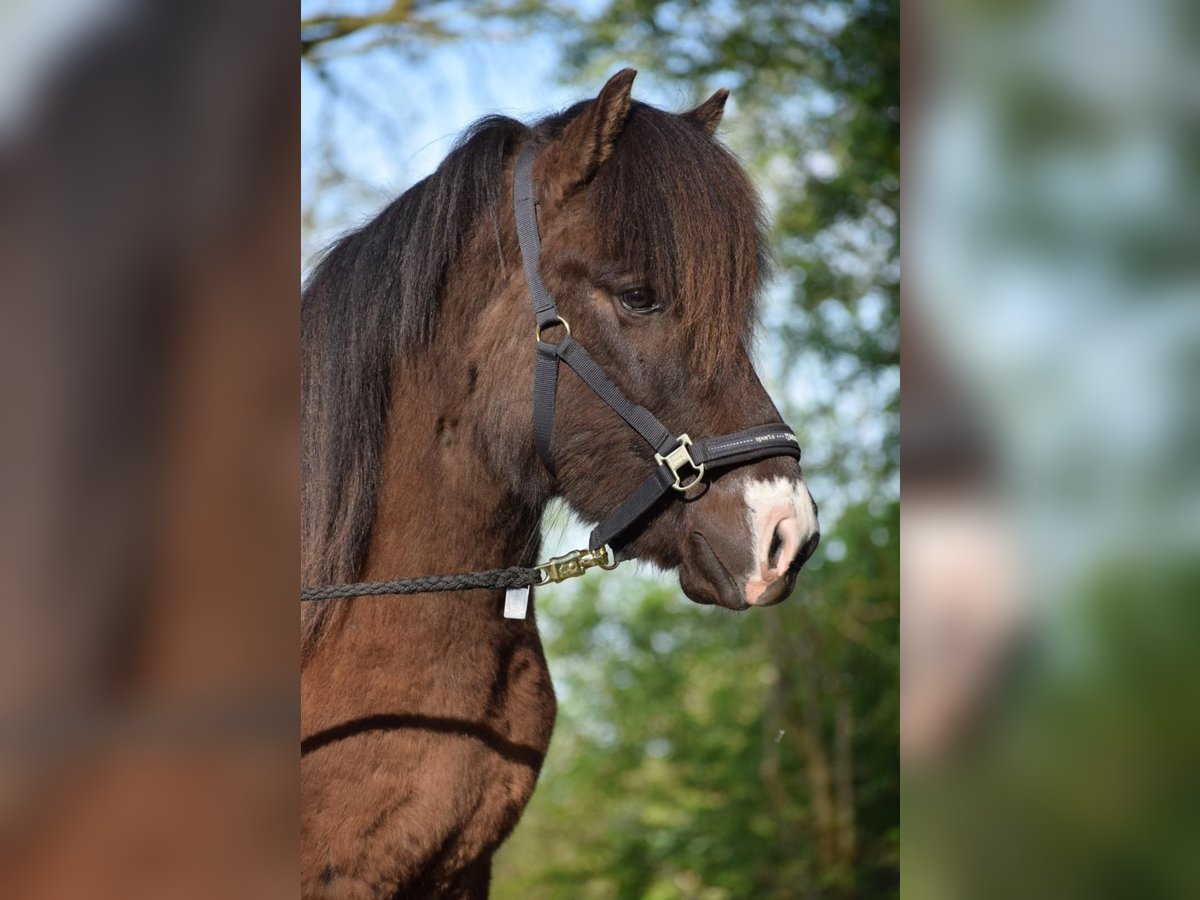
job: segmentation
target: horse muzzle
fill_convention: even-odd
[[[684,544],[679,572],[681,588],[694,602],[720,605],[735,610],[773,605],[787,598],[793,590],[800,569],[815,551],[820,539],[816,508],[802,478],[740,479],[728,489],[711,491],[688,515],[689,529]]]

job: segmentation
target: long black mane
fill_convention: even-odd
[[[508,157],[527,134],[542,142],[553,138],[588,105],[585,101],[530,128],[510,118],[488,117],[471,126],[433,175],[413,186],[362,228],[343,237],[327,253],[304,288],[302,300],[302,576],[305,584],[354,581],[362,574],[376,511],[379,475],[394,366],[406,350],[430,341],[450,266],[482,219],[507,215],[505,172]],[[612,156],[586,187],[602,243],[597,252],[638,265],[666,295],[683,298],[681,325],[694,331],[698,358],[714,369],[724,352],[749,335],[752,302],[768,265],[760,201],[735,158],[694,121],[635,102]],[[303,646],[309,647],[320,630],[327,604],[305,604]]]
[[[310,277],[302,295],[302,578],[308,584],[354,580],[364,563],[376,507],[379,461],[383,445],[394,361],[408,348],[426,343],[433,333],[439,303],[450,265],[482,215],[497,215],[502,202],[504,164],[514,144],[527,132],[526,125],[505,117],[490,117],[473,124],[434,173],[409,189],[362,228],[346,235],[330,248]],[[322,610],[306,611],[305,632],[313,630]]]

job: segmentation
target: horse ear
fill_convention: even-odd
[[[604,86],[595,100],[576,118],[568,124],[548,155],[548,171],[564,193],[576,186],[589,180],[598,168],[610,156],[630,113],[632,84],[637,72],[630,68],[626,68],[613,75]]]
[[[723,114],[724,108],[730,92],[726,89],[722,88],[716,91],[709,99],[683,115],[700,125],[711,135],[715,133]]]

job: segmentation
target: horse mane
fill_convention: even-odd
[[[426,345],[434,334],[439,306],[451,265],[482,218],[508,215],[504,175],[507,159],[524,137],[550,141],[588,105],[586,100],[537,123],[532,129],[508,117],[487,117],[470,126],[435,172],[398,197],[369,223],[337,240],[315,269],[302,292],[302,580],[306,585],[345,582],[359,579],[370,547],[394,366],[406,351]],[[710,374],[732,342],[748,339],[752,305],[768,263],[759,198],[736,159],[695,122],[634,101],[620,142],[587,187],[596,214],[602,253],[640,265],[647,277],[671,296],[705,299],[681,310],[681,325],[693,331],[697,357]],[[330,604],[303,604],[302,653],[306,655],[323,629]]]
[[[440,298],[452,263],[482,215],[497,215],[504,193],[504,168],[508,154],[528,128],[513,119],[497,116],[481,119],[467,130],[435,172],[403,193],[365,226],[342,237],[325,254],[302,291],[302,580],[307,584],[353,581],[364,565],[376,509],[380,460],[385,436],[394,364],[406,351],[427,344],[434,332]],[[329,604],[306,604],[302,621],[303,648],[309,646],[320,630]]]

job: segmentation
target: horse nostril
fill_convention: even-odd
[[[799,547],[801,536],[797,520],[793,517],[788,516],[778,520],[770,529],[770,539],[764,542],[766,551],[760,559],[760,564],[764,566],[764,576],[772,580],[781,575],[791,565]]]
[[[768,554],[768,568],[775,569],[779,561],[779,555],[783,542],[778,522],[773,531]]]
[[[820,532],[814,532],[810,538],[805,543],[793,561],[792,565],[797,570],[813,555],[820,541]]]

